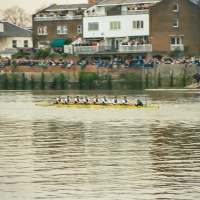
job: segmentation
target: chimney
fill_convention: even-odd
[[[0,32],[4,32],[4,23],[0,21]]]
[[[94,4],[95,2],[95,0],[88,0],[88,4]]]

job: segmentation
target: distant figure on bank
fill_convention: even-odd
[[[199,83],[200,85],[200,73],[197,73],[193,75],[193,78],[195,78],[198,85]]]

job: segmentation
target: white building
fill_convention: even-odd
[[[113,51],[124,52],[152,52],[152,45],[150,44],[149,29],[149,7],[160,1],[158,0],[122,0],[105,0],[91,7],[84,12],[83,23],[83,36],[85,40],[100,41],[99,47],[94,48],[90,49],[87,47],[89,51],[108,51],[115,52]],[[84,51],[78,47],[74,49],[76,52],[80,50]]]
[[[3,55],[3,51],[8,52],[13,52],[17,51],[17,49],[31,48],[33,47],[32,36],[32,31],[26,29],[15,25],[9,22],[4,21],[0,21],[0,47],[1,55]]]

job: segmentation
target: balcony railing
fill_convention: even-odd
[[[98,46],[75,46],[74,48],[74,52],[77,53],[94,53],[98,52]]]
[[[119,47],[119,51],[122,52],[152,52],[152,45],[150,44],[144,44],[140,45],[120,45]]]
[[[82,19],[82,15],[76,15],[74,16],[43,16],[39,17],[41,16],[34,17],[34,21],[47,21],[62,20],[73,20]]]
[[[173,51],[178,51],[176,50],[183,51],[184,49],[184,45],[182,44],[175,44],[177,45],[171,44],[170,50]]]
[[[150,44],[144,44],[142,45],[120,45],[118,50],[114,48],[111,46],[75,46],[74,48],[74,52],[77,53],[86,53],[84,54],[91,53],[101,53],[118,52],[125,53],[148,52],[152,52],[152,45]]]
[[[122,12],[122,14],[128,15],[132,15],[143,14],[149,14],[149,9],[146,9],[142,10],[130,10],[126,12]]]
[[[149,14],[149,9],[144,9],[146,10],[136,10],[120,11],[122,12],[117,11],[101,12],[96,11],[94,12],[86,13],[85,12],[84,17],[97,17],[106,16],[110,15],[108,16],[123,15],[134,15],[145,14]]]

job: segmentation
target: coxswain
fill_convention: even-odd
[[[137,104],[136,102],[135,106],[143,106],[143,104],[141,100],[137,100]]]
[[[130,101],[128,100],[126,96],[124,96],[123,105],[130,105]]]
[[[70,96],[67,96],[65,99],[65,104],[71,104],[72,102],[70,98]]]
[[[78,95],[74,100],[74,104],[80,104],[81,102],[80,97]]]
[[[111,103],[107,98],[105,95],[102,100],[102,104],[105,105],[111,105]]]
[[[56,99],[56,104],[62,103],[62,99],[61,96],[58,96]]]

